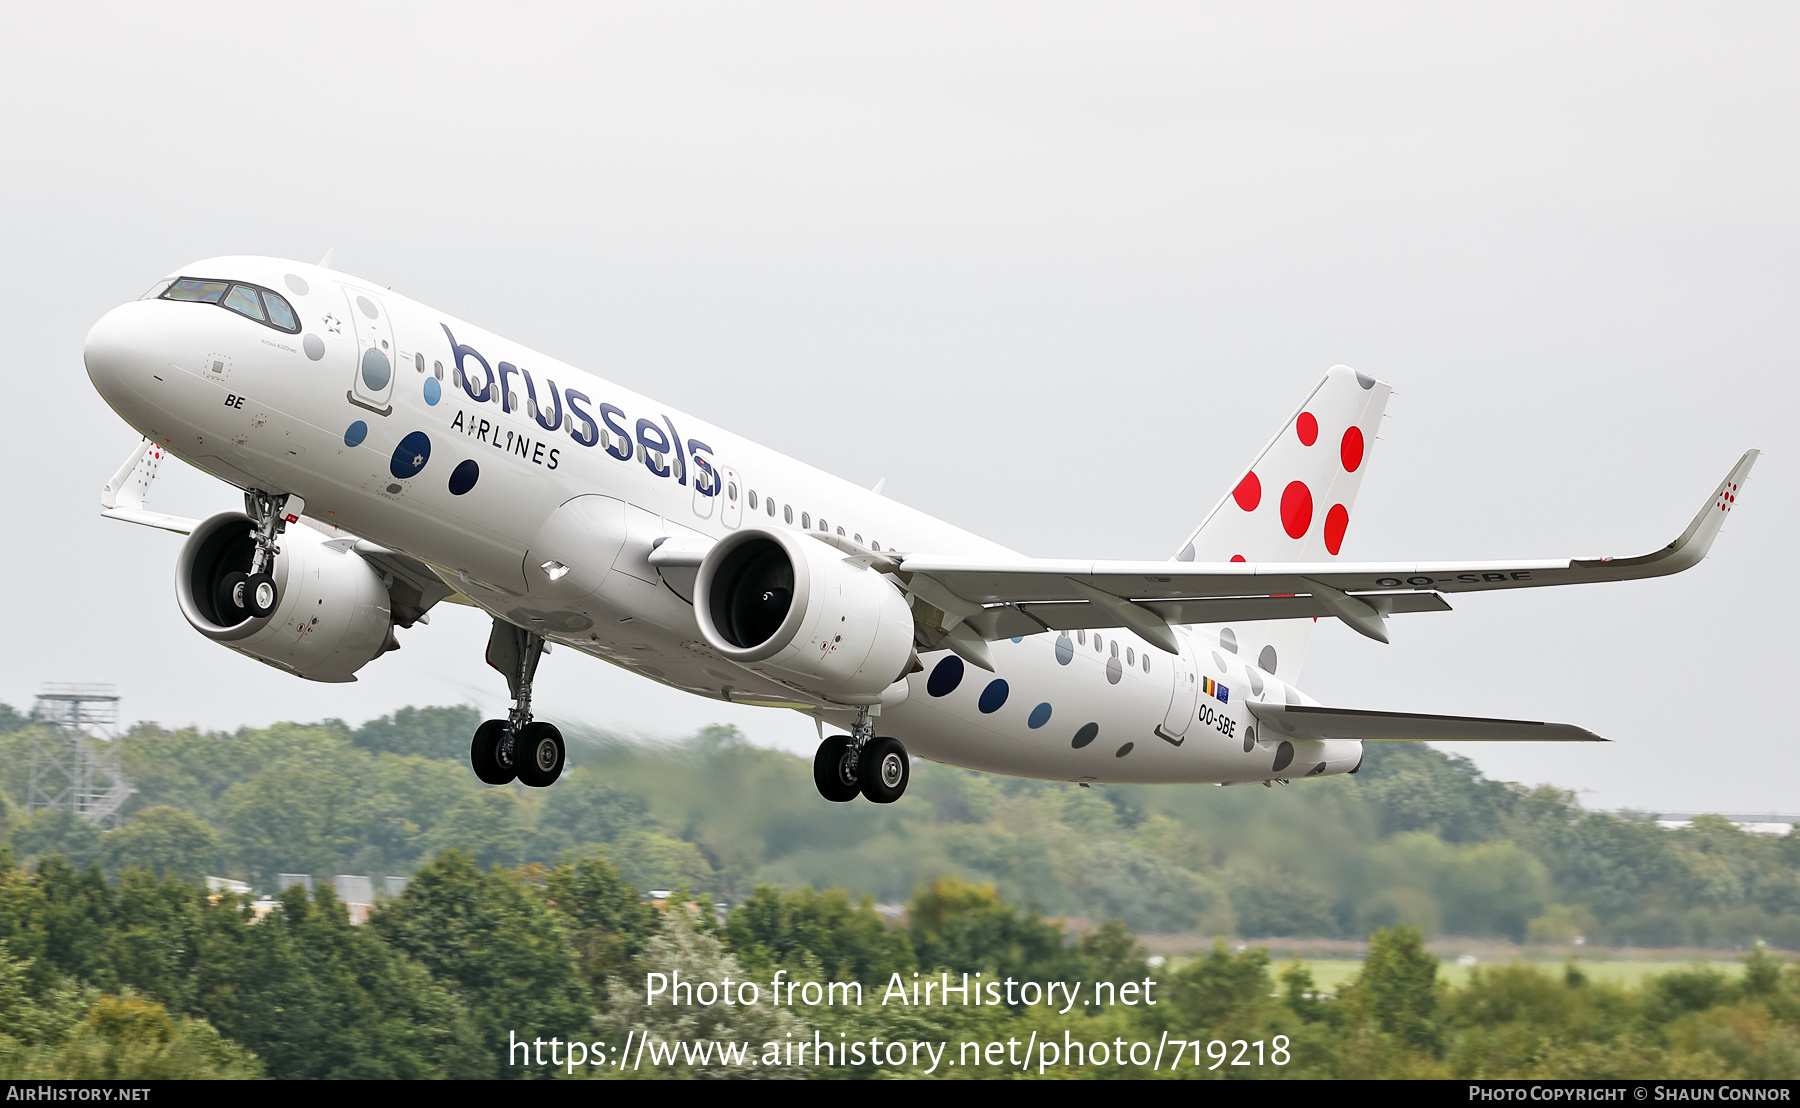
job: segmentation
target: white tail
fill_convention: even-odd
[[[1352,523],[1354,503],[1391,390],[1388,385],[1341,365],[1331,368],[1184,544],[1176,560],[1203,562],[1327,561],[1338,556]],[[1308,619],[1239,624],[1227,629],[1212,629],[1223,648],[1237,652],[1290,682],[1296,678],[1315,621]]]

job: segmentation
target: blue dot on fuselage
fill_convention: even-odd
[[[1016,636],[1011,638],[1011,642],[1015,643],[1015,644],[1023,642],[1023,636]]]
[[[927,692],[934,697],[943,697],[954,691],[960,684],[964,676],[965,668],[962,659],[955,655],[948,655],[935,666],[927,682]]]
[[[458,464],[451,474],[448,486],[452,495],[461,496],[470,491],[475,485],[479,476],[479,465],[471,458]]]
[[[1052,706],[1046,702],[1038,705],[1033,709],[1028,718],[1028,727],[1035,729],[1040,728],[1050,720],[1052,713]]]
[[[441,400],[442,390],[440,383],[434,377],[428,377],[424,383],[423,390],[424,398],[427,404],[435,406]]]
[[[365,421],[357,420],[350,424],[344,435],[344,442],[347,447],[355,447],[361,444],[367,436],[368,427]]]
[[[423,431],[415,431],[406,435],[396,447],[390,462],[390,473],[397,479],[406,479],[416,476],[425,466],[429,459],[431,447],[429,438]]]
[[[991,714],[999,710],[1007,700],[1009,689],[1007,682],[1003,679],[995,679],[989,683],[982,693],[978,702],[979,710],[985,714]]]

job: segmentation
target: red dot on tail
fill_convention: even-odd
[[[1318,433],[1317,420],[1310,412],[1302,412],[1298,418],[1296,424],[1297,433],[1303,445],[1310,446],[1316,441]]]
[[[1241,509],[1247,511],[1254,511],[1260,503],[1261,493],[1260,481],[1253,471],[1246,474],[1240,483],[1234,490],[1232,495]]]
[[[1310,526],[1313,509],[1313,501],[1310,489],[1302,482],[1296,481],[1289,484],[1283,492],[1280,506],[1282,523],[1287,534],[1292,538],[1298,539],[1304,536]]]
[[[1363,459],[1365,446],[1362,433],[1358,427],[1352,426],[1345,432],[1341,444],[1341,459],[1346,472],[1355,472],[1359,467]]]
[[[1241,563],[1246,561],[1245,557],[1240,554],[1231,556],[1230,561],[1236,563]]]
[[[1336,504],[1328,512],[1324,524],[1323,535],[1328,552],[1334,556],[1338,555],[1348,524],[1348,510],[1341,504]]]

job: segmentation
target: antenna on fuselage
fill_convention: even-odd
[[[878,480],[872,488],[872,492],[876,495],[881,495],[885,482],[885,476]]]
[[[320,268],[331,268],[332,257],[335,251],[335,247],[330,247],[325,253],[318,264]]]

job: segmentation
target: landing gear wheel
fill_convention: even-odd
[[[502,720],[488,720],[480,725],[474,735],[471,747],[471,765],[478,779],[489,785],[504,785],[513,780],[516,774],[512,758],[506,747],[507,723]]]
[[[877,737],[865,745],[860,753],[858,770],[861,781],[863,795],[872,802],[882,804],[893,803],[905,793],[910,774],[909,760],[903,745],[897,740],[890,737]]]
[[[854,800],[862,791],[861,783],[849,766],[852,743],[850,736],[837,735],[825,739],[816,753],[814,763],[814,780],[819,793],[827,800],[840,803]]]
[[[544,722],[533,722],[525,727],[514,746],[518,779],[525,785],[536,788],[545,788],[555,783],[561,775],[565,760],[565,746],[560,732],[554,725]]]
[[[219,611],[219,623],[228,627],[250,618],[248,579],[248,574],[234,571],[226,574],[221,578],[215,594],[215,603]]]
[[[271,576],[266,573],[255,573],[247,578],[243,591],[245,606],[251,616],[258,618],[266,617],[274,611],[278,598],[277,588]]]

